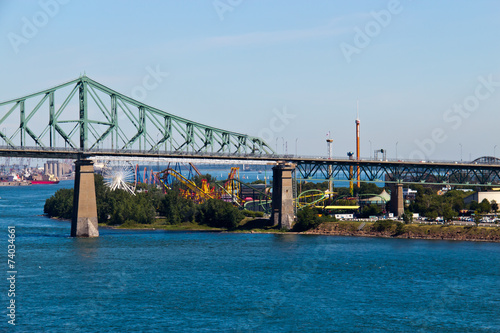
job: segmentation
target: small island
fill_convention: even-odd
[[[219,199],[210,199],[200,203],[196,203],[173,190],[164,191],[153,185],[147,184],[139,184],[134,194],[120,189],[112,191],[106,186],[102,175],[95,175],[95,182],[99,227],[127,229],[156,229],[178,231],[186,230],[195,231],[268,233],[294,233],[350,236],[456,240],[500,242],[500,228],[484,227],[476,225],[452,225],[444,223],[434,225],[424,224],[413,220],[411,215],[405,213],[404,220],[342,221],[316,208],[304,207],[297,212],[297,220],[291,231],[281,230],[270,224],[269,218],[264,212],[242,209],[229,202]],[[60,189],[45,202],[44,213],[51,218],[70,220],[73,212],[73,189]],[[419,205],[420,201],[433,202],[431,214],[438,214],[441,210],[448,214],[453,214],[453,208],[463,208],[460,199],[463,195],[458,191],[441,198],[434,198],[432,191],[421,190],[420,199],[412,203],[413,207]],[[359,214],[367,217],[372,214],[381,213],[376,205],[366,205]],[[372,192],[376,190],[372,184],[365,184],[359,191]],[[307,186],[320,188],[326,184],[320,183],[312,186],[310,182]],[[344,204],[348,204],[346,199]]]

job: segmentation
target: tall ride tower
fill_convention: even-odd
[[[328,192],[329,197],[331,197],[333,190],[332,170],[332,166],[331,163],[328,167],[328,171],[329,183],[328,189],[329,193]],[[328,132],[326,142],[327,142],[328,156],[329,159],[332,159],[332,147],[333,139],[331,139],[330,132]]]
[[[359,110],[359,103],[357,100],[357,117],[355,121],[356,127],[356,159],[359,160],[360,158],[360,129]],[[360,185],[360,168],[358,164],[356,173],[357,177],[357,186],[359,189]]]

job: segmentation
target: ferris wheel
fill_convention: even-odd
[[[134,166],[128,162],[108,162],[103,169],[103,173],[104,181],[107,187],[114,191],[114,190],[119,189],[124,190],[134,195],[135,195],[136,181],[136,174]]]

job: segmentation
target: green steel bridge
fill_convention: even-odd
[[[155,152],[162,150],[175,152],[248,153],[257,155],[273,153],[272,149],[262,139],[201,124],[163,111],[147,105],[115,91],[85,76],[75,80],[29,95],[0,103],[0,128],[6,128],[15,122],[15,131],[8,136],[5,130],[0,131],[0,139],[9,147],[15,149],[34,147],[50,150],[64,148],[91,153],[105,146],[115,151],[134,149],[146,152]]]
[[[416,183],[494,186],[500,182],[500,164],[498,158],[486,157],[468,163],[450,162],[389,161],[334,159],[278,155],[263,139],[206,125],[180,117],[145,104],[109,88],[83,75],[77,79],[42,91],[0,103],[0,156],[42,158],[55,158],[74,159],[119,157],[133,159],[177,158],[245,163],[275,164],[278,160],[296,164],[297,179],[326,179],[343,180],[356,179],[358,169],[362,181],[392,183]]]

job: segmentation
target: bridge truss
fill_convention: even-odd
[[[174,153],[179,152],[202,153],[248,154],[257,155],[274,153],[271,147],[262,139],[201,124],[163,111],[147,105],[115,91],[85,76],[52,88],[12,100],[0,103],[0,143],[14,149],[21,149],[27,147],[34,147],[46,150],[61,148],[90,153],[104,149],[114,151],[133,150],[145,152],[157,152],[162,151]],[[13,133],[7,134],[7,129],[14,128]]]
[[[467,185],[494,186],[500,184],[500,165],[496,163],[483,164],[475,162],[467,163],[461,163],[439,162],[440,163],[426,162],[373,161],[339,160],[311,159],[305,160],[297,159],[293,161],[297,166],[296,171],[301,178],[306,179],[321,179],[346,180],[353,179],[355,182],[357,177],[356,172],[358,166],[361,179],[368,182],[399,183],[416,183],[442,185]]]

